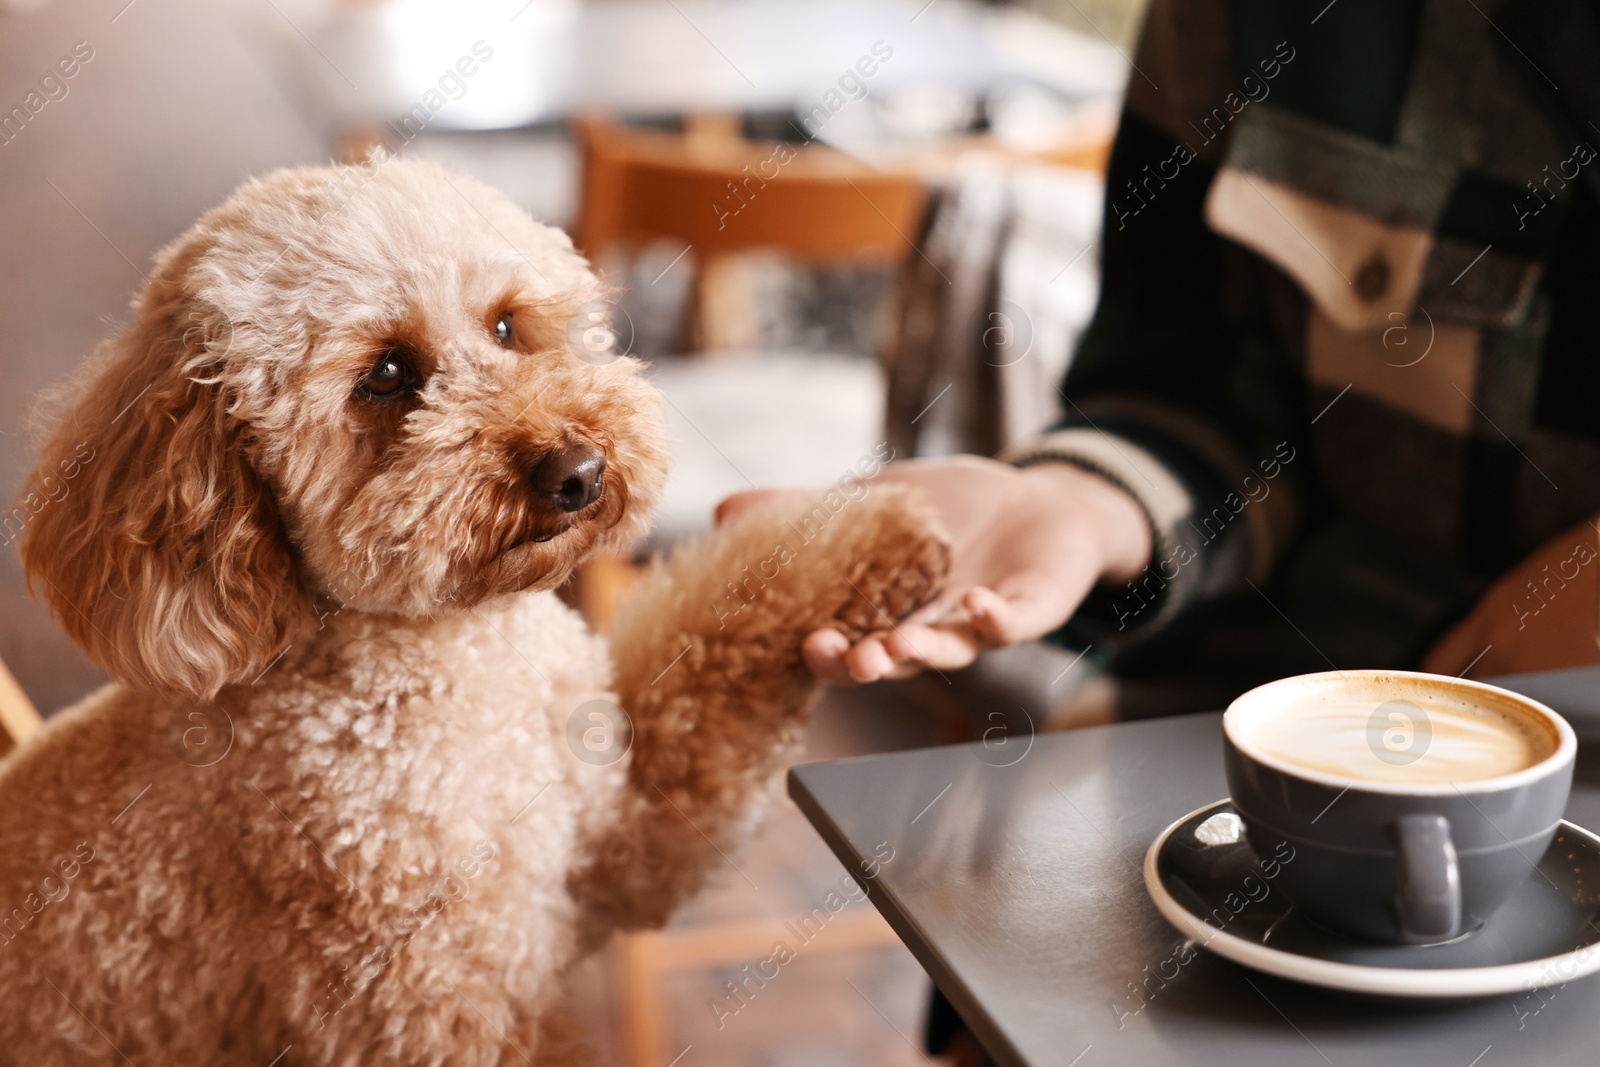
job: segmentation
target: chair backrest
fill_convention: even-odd
[[[733,136],[706,136],[624,128],[604,119],[588,118],[577,124],[583,163],[582,200],[576,238],[591,259],[615,244],[641,245],[657,238],[680,239],[705,258],[760,247],[779,247],[798,259],[898,263],[912,254],[923,202],[921,185],[913,176],[875,171],[826,146],[748,142]]]

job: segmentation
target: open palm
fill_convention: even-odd
[[[805,661],[818,676],[834,682],[863,682],[910,673],[924,667],[952,669],[968,665],[982,648],[1033,640],[1061,626],[1097,582],[1131,578],[1149,559],[1150,535],[1141,511],[1127,495],[1107,481],[1069,465],[1052,463],[1020,469],[993,460],[964,456],[893,463],[867,485],[889,482],[917,487],[939,520],[951,543],[951,568],[946,587],[935,601],[892,628],[865,637],[852,645],[838,630],[815,630],[804,642]],[[759,490],[731,497],[718,508],[718,522],[755,502],[794,490]]]

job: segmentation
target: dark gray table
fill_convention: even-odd
[[[1600,1060],[1600,977],[1474,1002],[1418,1006],[1354,999],[1262,975],[1201,952],[1177,966],[1184,938],[1161,918],[1144,891],[1140,865],[1147,846],[1170,821],[1224,796],[1219,715],[1210,714],[862,758],[798,767],[789,773],[789,793],[996,1059],[1002,1064],[1065,1067],[1176,1064],[1497,1067],[1508,1064],[1594,1064]],[[1581,736],[1600,737],[1600,668],[1499,680],[1545,701],[1568,716]],[[1568,817],[1581,825],[1600,828],[1600,748],[1582,744]],[[1171,975],[1173,979],[1141,986],[1156,970]],[[876,878],[862,877],[863,863],[875,864]]]

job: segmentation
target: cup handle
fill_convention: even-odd
[[[1435,942],[1450,939],[1460,934],[1462,905],[1458,860],[1448,821],[1442,815],[1417,813],[1401,817],[1393,826],[1397,849],[1397,868],[1396,919],[1403,940],[1409,943]]]

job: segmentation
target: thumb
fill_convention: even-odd
[[[714,510],[713,521],[716,526],[720,526],[753,508],[790,498],[797,503],[810,500],[811,494],[803,489],[788,487],[777,487],[748,490],[731,495],[720,502]]]
[[[972,617],[972,626],[989,644],[1010,645],[1039,638],[1060,627],[1076,609],[1089,590],[1093,577],[1086,575],[1079,581],[1063,582],[1057,574],[1029,570],[1008,575],[992,588],[976,587],[967,593],[963,603]]]

